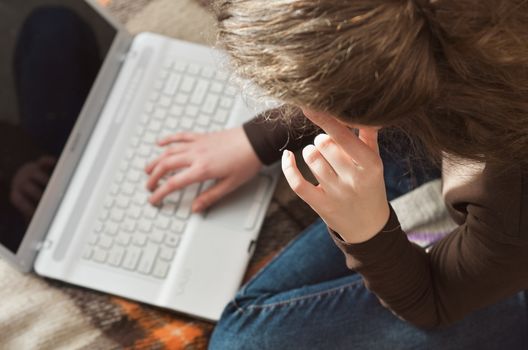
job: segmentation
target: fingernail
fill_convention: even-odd
[[[323,133],[319,134],[314,138],[314,144],[319,145],[323,144],[324,143],[329,141],[330,139],[330,138],[327,134]]]
[[[292,153],[288,150],[284,150],[283,152],[282,159],[282,167],[285,168],[289,167],[291,163],[290,158],[290,153]]]

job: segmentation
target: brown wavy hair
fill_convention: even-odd
[[[216,0],[219,46],[227,50],[234,68],[241,77],[252,81],[266,93],[288,104],[328,112],[347,122],[399,128],[424,145],[431,155],[440,157],[443,152],[468,159],[504,163],[527,162],[528,156],[528,1],[514,0],[437,0],[432,2],[413,0]]]

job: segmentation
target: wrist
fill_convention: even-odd
[[[388,201],[384,206],[376,211],[376,215],[371,217],[371,219],[366,222],[362,225],[356,226],[349,230],[343,230],[342,232],[334,231],[338,236],[340,236],[345,243],[353,244],[357,244],[365,242],[371,239],[381,232],[383,232],[390,220],[391,212]]]
[[[250,140],[246,132],[243,127],[236,128],[236,133],[240,135],[238,138],[240,141],[239,150],[244,152],[245,157],[252,167],[259,169],[264,165],[262,161],[258,155]]]

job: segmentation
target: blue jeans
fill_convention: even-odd
[[[346,268],[344,256],[331,239],[324,223],[318,220],[289,245],[243,287],[226,307],[213,333],[210,343],[210,349],[234,350],[267,349],[277,350],[284,349],[392,349],[462,349],[466,350],[503,349],[527,349],[527,294],[523,292],[484,309],[474,312],[452,326],[436,330],[423,330],[401,320],[381,305],[376,296],[366,288],[360,275]],[[438,169],[421,165],[416,172],[406,166],[411,163],[407,157],[391,158],[382,149],[388,197],[392,199],[439,175]]]
[[[377,298],[365,286],[360,275],[346,268],[343,254],[336,247],[330,237],[323,222],[318,220],[243,287],[232,302],[228,304],[211,338],[210,349],[236,350],[267,349],[277,350],[284,349],[389,349],[393,350],[400,349],[462,349],[466,350],[505,349],[510,350],[527,348],[527,295],[523,292],[472,314],[448,328],[428,331],[420,329],[398,318],[380,304]]]

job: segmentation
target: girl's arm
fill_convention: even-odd
[[[455,170],[447,174],[458,177],[459,182],[447,181],[444,171],[444,183],[456,184],[446,194],[446,200],[454,217],[461,225],[428,252],[408,241],[393,210],[388,207],[384,190],[382,163],[378,153],[376,129],[360,128],[358,136],[330,116],[307,112],[308,117],[329,134],[315,137],[315,145],[304,148],[303,157],[320,184],[314,185],[304,179],[295,165],[294,158],[285,153],[283,160],[283,170],[292,189],[316,211],[328,225],[336,243],[345,254],[347,266],[361,274],[367,287],[376,294],[382,303],[398,316],[418,326],[435,327],[452,323],[470,312],[492,304],[503,298],[528,288],[528,208],[525,204],[528,200],[528,174],[518,166],[507,169],[489,165],[472,179]]]
[[[451,207],[464,222],[446,237],[435,244],[429,252],[409,242],[393,211],[388,222],[378,235],[363,243],[349,244],[332,233],[335,242],[345,254],[348,267],[357,271],[363,276],[366,286],[377,295],[381,302],[400,317],[416,325],[430,328],[449,324],[461,319],[468,313],[492,304],[515,293],[528,288],[528,209],[524,204],[528,198],[528,189],[521,186],[527,179],[518,168],[507,171],[487,167],[479,179],[451,191],[446,198]]]
[[[301,110],[299,110],[293,114],[288,122],[284,122],[281,116],[282,112],[280,108],[267,111],[257,116],[243,125],[244,130],[255,152],[263,164],[269,165],[279,160],[284,149],[299,150],[304,146],[312,142],[317,129],[303,114]]]

